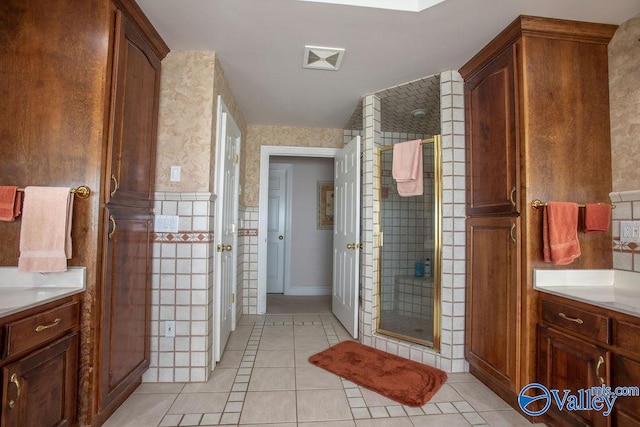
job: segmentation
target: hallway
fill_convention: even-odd
[[[104,425],[108,427],[132,427],[237,425],[345,427],[350,426],[445,426],[449,427],[479,425],[504,426],[532,425],[468,373],[448,374],[449,380],[427,404],[420,408],[403,406],[314,366],[307,361],[308,357],[350,337],[331,313],[311,314],[269,314],[265,316],[246,315],[241,318],[237,330],[232,333],[221,361],[207,383],[143,383]]]

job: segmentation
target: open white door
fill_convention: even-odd
[[[335,158],[334,228],[332,312],[354,338],[358,337],[358,317],[360,236],[360,137],[356,136],[346,147],[339,151]]]
[[[219,95],[218,102],[217,149],[216,156],[216,212],[214,234],[216,240],[215,285],[214,348],[215,362],[219,361],[231,331],[235,329],[236,323],[236,309],[235,298],[237,275],[237,234],[238,206],[239,160],[241,134],[226,106]]]
[[[287,258],[286,248],[289,237],[287,230],[288,218],[288,205],[290,201],[290,192],[288,188],[291,170],[291,164],[271,164],[269,172],[269,188],[267,238],[267,293],[285,293],[285,289]]]

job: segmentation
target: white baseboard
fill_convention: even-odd
[[[318,296],[331,295],[332,291],[332,287],[321,286],[295,285],[291,285],[285,289],[285,295],[292,296]]]

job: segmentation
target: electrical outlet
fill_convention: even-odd
[[[175,215],[156,215],[154,219],[154,231],[159,232],[172,232],[176,233],[178,230],[179,216]]]
[[[164,336],[167,337],[175,337],[175,321],[165,321],[164,325],[165,327]]]
[[[640,243],[640,221],[621,221],[620,226],[620,241],[623,243],[629,243],[631,242]]]

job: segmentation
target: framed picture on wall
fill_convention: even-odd
[[[318,181],[317,185],[318,199],[318,218],[317,229],[333,229],[334,221],[334,182]]]

